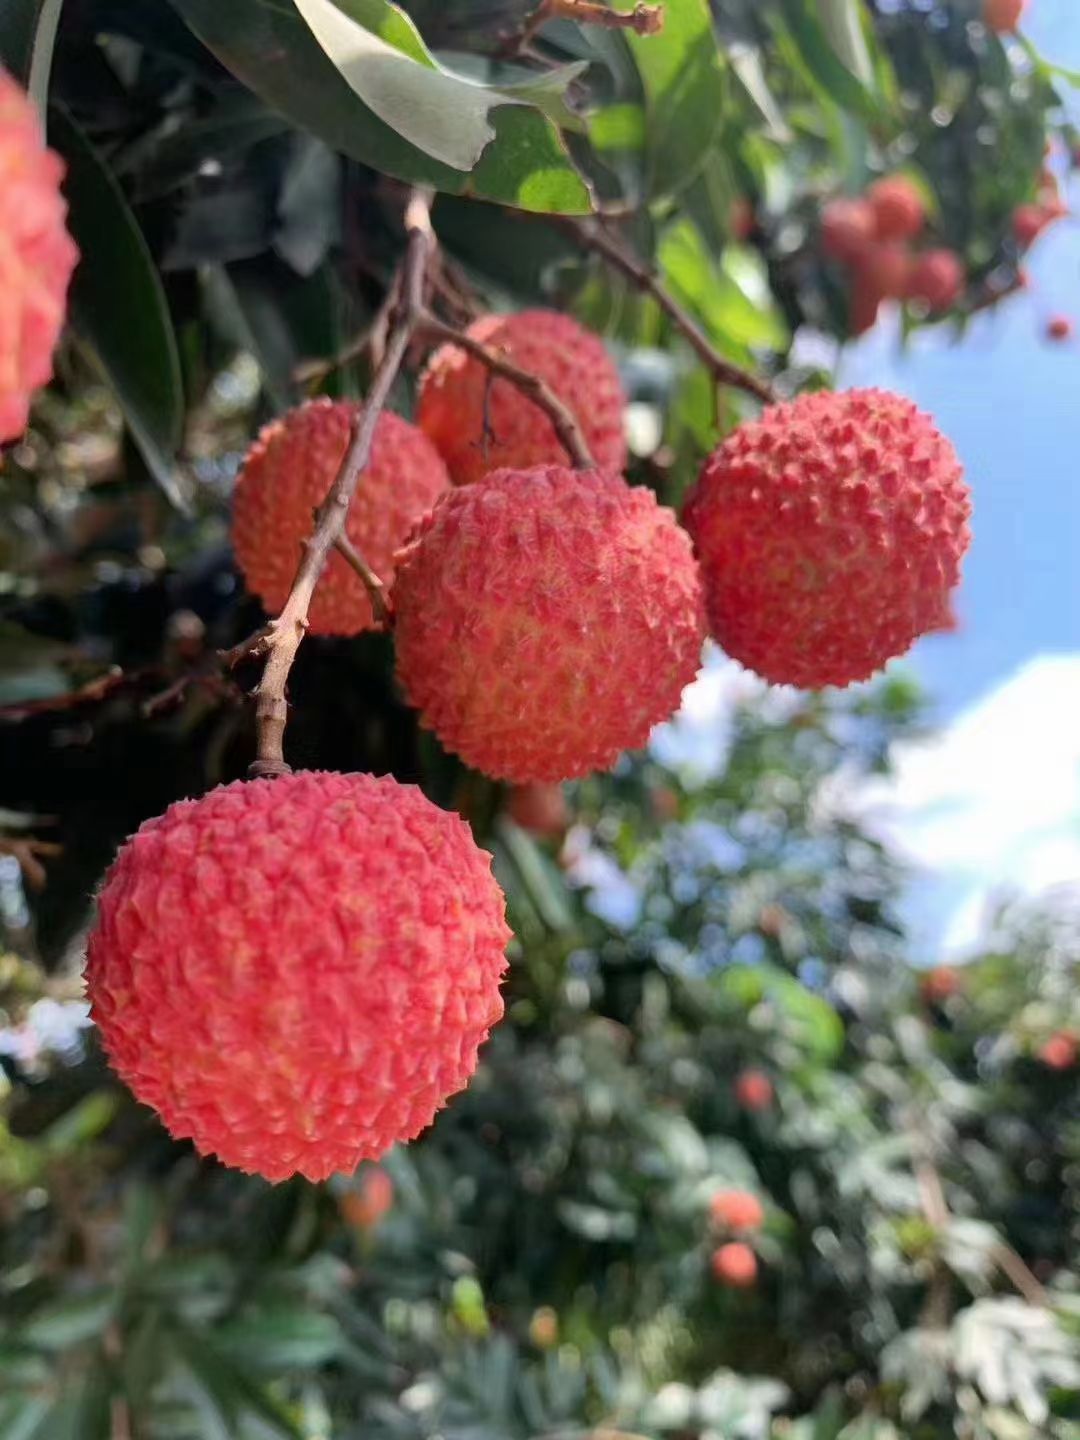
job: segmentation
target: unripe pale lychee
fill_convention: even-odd
[[[523,830],[535,835],[548,838],[561,836],[567,828],[569,821],[569,811],[562,786],[557,784],[530,784],[512,787],[507,801],[506,812],[510,819]]]
[[[469,484],[496,468],[568,463],[568,457],[547,415],[508,380],[494,377],[481,362],[449,343],[436,352],[422,377],[417,404],[417,422],[442,454],[455,484]],[[512,315],[487,315],[470,326],[468,334],[542,379],[576,415],[598,469],[620,472],[625,468],[627,452],[623,426],[625,399],[616,368],[601,340],[569,317],[549,310],[529,310]]]
[[[910,401],[880,389],[805,394],[792,402],[767,408],[759,419],[738,427],[708,460],[686,506],[685,520],[701,560],[712,632],[728,653],[768,680],[813,689],[865,679],[939,623],[969,541],[970,498],[954,448]]]
[[[753,1287],[757,1278],[758,1264],[756,1256],[749,1246],[740,1242],[731,1242],[719,1247],[713,1252],[710,1263],[713,1274],[716,1280],[727,1287],[741,1289]]]
[[[875,236],[875,218],[871,205],[864,199],[842,197],[831,201],[823,208],[821,220],[821,242],[823,252],[831,258],[844,263],[855,262],[873,241]]]
[[[631,487],[613,475],[549,465],[522,471],[505,469],[444,495],[399,556],[393,595],[398,672],[407,697],[446,748],[486,775],[519,783],[560,781],[611,767],[622,751],[643,746],[653,726],[671,715],[698,668],[704,628],[701,580],[687,536],[649,490]]]
[[[760,1113],[770,1108],[774,1098],[774,1091],[772,1083],[768,1075],[760,1069],[749,1068],[740,1072],[736,1078],[734,1089],[735,1097],[740,1108],[753,1113]]]
[[[52,378],[52,356],[66,316],[68,284],[79,254],[65,226],[67,207],[60,190],[65,167],[58,156],[46,148],[37,112],[17,83],[0,66],[0,443],[15,439],[26,429],[32,393]]]
[[[898,299],[906,294],[912,271],[912,257],[905,244],[897,240],[869,245],[856,260],[856,266],[869,288],[884,299]]]
[[[1072,338],[1073,332],[1073,322],[1068,316],[1056,315],[1047,322],[1046,331],[1047,338],[1056,342],[1066,341]]]
[[[989,29],[998,33],[1009,33],[1016,29],[1025,8],[1026,0],[983,0],[983,20]]]
[[[285,605],[301,555],[301,545],[313,528],[313,515],[334,481],[346,451],[357,405],[320,398],[301,406],[265,427],[246,457],[234,492],[232,534],[234,553],[249,590],[258,595],[268,613],[275,614]],[[450,484],[446,468],[431,442],[421,431],[397,415],[384,411],[378,419],[369,465],[362,474],[347,519],[346,534],[385,585],[393,578],[393,555],[419,519]],[[315,634],[351,635],[376,626],[371,604],[363,584],[342,555],[332,552],[309,609],[310,630]]]
[[[926,305],[931,312],[940,312],[950,309],[963,293],[965,277],[964,266],[959,256],[951,250],[942,248],[928,251],[919,257],[908,275],[907,298]]]
[[[918,235],[924,227],[926,219],[925,205],[918,189],[909,179],[903,176],[890,176],[874,182],[867,191],[867,198],[873,211],[876,238],[882,241],[911,239]]]
[[[277,1182],[299,1172],[315,1181],[382,1155],[392,1144],[417,1136],[475,1070],[478,1048],[503,1011],[499,988],[508,938],[502,894],[463,820],[439,810],[416,789],[383,777],[308,772],[221,787],[195,802],[180,802],[143,826],[121,851],[104,884],[87,956],[87,990],[107,1054],[138,1099],[156,1109],[170,1132],[230,1165]]]
[[[710,1218],[716,1226],[732,1230],[758,1230],[764,1221],[764,1210],[757,1197],[746,1191],[726,1190],[715,1193],[710,1202]]]
[[[356,1188],[348,1190],[340,1199],[339,1208],[343,1219],[350,1225],[366,1230],[374,1228],[393,1206],[394,1186],[391,1177],[381,1166],[376,1165],[364,1169],[356,1179]]]

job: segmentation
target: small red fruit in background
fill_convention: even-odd
[[[272,615],[285,605],[301,554],[301,544],[311,532],[313,514],[335,479],[349,443],[352,423],[359,407],[322,398],[303,405],[267,426],[249,451],[237,481],[233,501],[232,538],[236,559],[247,585]],[[393,578],[395,552],[451,481],[442,460],[424,433],[395,414],[385,410],[378,418],[369,466],[362,474],[346,521],[346,534],[385,585]],[[332,552],[308,612],[312,634],[352,635],[376,626],[371,604],[362,582],[342,556]]]
[[[1059,1031],[1050,1037],[1041,1047],[1038,1052],[1038,1059],[1049,1068],[1060,1071],[1071,1069],[1076,1063],[1080,1049],[1080,1043],[1075,1035],[1066,1031]]]
[[[851,338],[859,338],[873,328],[879,317],[881,305],[886,298],[863,270],[857,266],[854,271],[848,318],[848,330]]]
[[[754,232],[756,222],[754,209],[750,200],[742,195],[732,201],[729,212],[729,230],[734,239],[741,242],[748,240]]]
[[[407,697],[446,748],[486,775],[518,783],[555,782],[610,768],[623,751],[644,745],[654,725],[671,717],[698,670],[705,628],[701,578],[687,535],[649,489],[631,486],[611,474],[546,465],[523,471],[503,470],[446,493],[401,553],[393,593],[398,674]]]
[[[455,484],[470,484],[496,469],[567,463],[567,457],[548,416],[506,378],[493,378],[488,368],[450,342],[435,352],[420,382],[416,413],[417,422],[443,456]],[[507,315],[487,315],[470,326],[467,334],[544,380],[576,415],[598,469],[621,473],[628,457],[623,424],[625,398],[616,367],[600,338],[564,314],[538,309]]]
[[[227,1164],[277,1182],[298,1173],[315,1182],[381,1156],[394,1143],[416,1137],[475,1071],[479,1046],[502,1014],[501,982],[509,933],[490,855],[478,848],[466,823],[390,777],[300,772],[277,779],[235,783],[172,806],[129,839],[106,877],[87,951],[86,980],[91,1010],[113,1067],[143,1103],[155,1108],[172,1135]]]
[[[562,786],[557,784],[530,784],[512,787],[507,801],[506,812],[510,819],[523,830],[535,835],[548,838],[561,836],[569,824],[569,812]]]
[[[806,393],[794,401],[766,408],[759,419],[743,423],[708,457],[683,514],[701,563],[712,633],[728,654],[769,681],[813,689],[865,679],[938,625],[945,604],[959,581],[961,559],[969,542],[970,497],[955,450],[929,418],[903,397],[881,390]]]
[[[983,20],[988,28],[997,33],[1009,33],[1016,29],[1025,8],[1026,0],[983,0]]]
[[[1049,320],[1046,327],[1046,335],[1048,339],[1057,342],[1067,341],[1072,338],[1074,331],[1073,321],[1068,316],[1056,315]]]
[[[756,1113],[764,1112],[770,1108],[774,1099],[774,1087],[768,1075],[760,1069],[751,1068],[740,1072],[735,1081],[734,1090],[736,1101],[741,1108],[749,1112]]]
[[[757,1197],[748,1192],[736,1190],[726,1190],[715,1193],[710,1202],[710,1218],[716,1226],[738,1231],[755,1230],[760,1228],[764,1219],[764,1210]]]
[[[355,1187],[346,1192],[340,1202],[340,1212],[347,1223],[361,1229],[372,1229],[390,1211],[394,1198],[394,1186],[391,1177],[381,1166],[373,1166],[363,1170],[355,1182]]]
[[[53,353],[66,317],[68,286],[79,252],[66,227],[67,206],[59,188],[66,169],[62,160],[45,146],[42,127],[36,109],[18,84],[0,67],[0,444],[19,437],[26,428],[32,394],[51,379]]]
[[[1013,214],[1012,226],[1015,239],[1022,250],[1028,249],[1053,220],[1058,217],[1044,206],[1032,203],[1026,203],[1017,207]]]
[[[873,215],[876,239],[883,241],[913,239],[925,227],[926,213],[924,202],[918,188],[905,176],[891,176],[876,181],[867,189],[867,196]]]
[[[854,263],[873,242],[875,237],[875,219],[872,207],[866,200],[846,197],[830,201],[823,209],[821,220],[821,236],[822,250],[829,257],[842,263]]]
[[[871,291],[875,291],[882,299],[894,299],[903,297],[907,292],[912,269],[912,257],[906,245],[898,241],[871,244],[856,260],[857,271]]]
[[[930,1003],[942,1003],[963,990],[963,978],[953,966],[942,965],[933,968],[922,976],[919,983],[922,996]]]
[[[731,1242],[720,1247],[713,1252],[710,1263],[713,1275],[718,1282],[730,1288],[744,1289],[753,1287],[757,1279],[758,1265],[757,1258],[753,1250],[742,1242]]]
[[[951,309],[962,295],[965,287],[965,269],[960,257],[953,251],[942,248],[928,251],[917,258],[909,273],[906,298],[925,304],[933,313]]]

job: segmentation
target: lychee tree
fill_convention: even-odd
[[[81,964],[102,1051],[144,1109],[92,1058],[12,1055],[12,1125],[0,1145],[12,1222],[0,1432],[20,1436],[732,1434],[1062,1436],[1075,1418],[1074,1285],[1055,1208],[1075,1198],[1075,1137],[1057,1123],[1078,1055],[1063,982],[1076,952],[1015,926],[1002,959],[914,980],[891,911],[897,877],[880,847],[819,804],[829,774],[878,766],[912,710],[902,682],[832,700],[811,692],[863,680],[951,618],[972,508],[958,458],[929,415],[881,391],[835,392],[792,357],[797,336],[860,334],[897,306],[905,328],[964,322],[1022,287],[1019,257],[1062,212],[1057,74],[1016,31],[1023,5],[864,6],[852,0],[388,4],[388,0],[182,0],[140,8],[99,0],[13,0],[0,18],[0,434],[7,519],[4,850],[12,1017],[62,999]],[[769,683],[804,687],[781,723],[743,713],[720,779],[693,788],[640,753],[700,669],[705,633]],[[610,925],[588,879],[598,863],[635,895],[634,918]],[[993,997],[1024,972],[1030,1001],[1005,1014]]]

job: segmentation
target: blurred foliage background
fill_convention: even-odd
[[[501,790],[442,755],[395,694],[387,638],[307,641],[293,673],[288,751],[294,766],[391,771],[466,814],[495,855],[515,931],[507,1011],[474,1082],[419,1143],[326,1186],[269,1186],[197,1160],[109,1077],[85,1022],[79,974],[92,894],[119,841],[174,799],[243,775],[252,750],[247,674],[225,680],[213,658],[262,619],[239,585],[226,544],[231,477],[258,424],[311,392],[362,395],[368,360],[353,343],[380,309],[399,257],[404,184],[432,184],[442,256],[435,303],[450,318],[535,302],[572,310],[609,338],[630,393],[631,477],[676,504],[705,453],[751,404],[722,392],[656,304],[599,261],[560,218],[601,210],[727,357],[772,377],[781,393],[825,383],[851,326],[849,278],[820,248],[822,206],[899,170],[925,195],[931,242],[962,256],[966,288],[946,315],[905,306],[904,327],[955,330],[1021,283],[1013,216],[1071,164],[1076,139],[1060,109],[1064,76],[1019,40],[987,32],[978,0],[666,0],[665,31],[647,38],[558,20],[520,49],[525,0],[412,0],[413,32],[383,0],[341,0],[342,12],[417,59],[420,34],[439,62],[498,89],[545,78],[534,104],[490,109],[496,139],[468,170],[431,152],[462,145],[459,98],[425,130],[425,64],[376,113],[314,38],[293,0],[7,1],[0,16],[0,56],[49,108],[50,140],[68,159],[72,225],[83,253],[57,379],[0,469],[0,1436],[5,1440],[353,1440],[517,1440],[646,1436],[686,1440],[1068,1440],[1080,1434],[1080,1117],[1076,1102],[1080,917],[1067,899],[997,916],[980,957],[956,970],[912,951],[897,915],[904,874],[834,797],[888,766],[889,745],[923,726],[920,697],[900,675],[838,699],[750,693],[734,707],[724,763],[707,773],[656,752],[573,788],[543,835]],[[738,1237],[711,1218],[712,1196],[727,1189],[758,1197],[763,1225]],[[711,1258],[725,1242],[753,1248],[753,1284],[725,1285]],[[394,402],[409,414],[411,377]]]

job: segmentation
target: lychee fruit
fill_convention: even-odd
[[[559,837],[564,833],[569,823],[569,811],[562,786],[557,784],[529,784],[512,787],[507,801],[506,812],[510,819],[520,828],[536,836],[547,838]]]
[[[394,1198],[394,1186],[391,1178],[384,1168],[376,1165],[363,1170],[358,1177],[355,1189],[351,1189],[342,1196],[339,1207],[343,1218],[347,1223],[359,1229],[368,1230],[376,1226],[392,1207]]]
[[[760,1113],[770,1109],[774,1099],[774,1090],[772,1082],[767,1074],[760,1069],[750,1068],[742,1071],[737,1075],[734,1087],[735,1099],[740,1108],[751,1113]]]
[[[831,201],[823,208],[821,219],[821,247],[826,256],[845,264],[855,263],[875,239],[875,221],[874,212],[869,202],[863,199],[841,197]]]
[[[66,169],[61,159],[45,146],[42,127],[35,107],[17,83],[0,66],[0,443],[15,439],[26,429],[32,393],[52,379],[52,356],[66,317],[68,284],[79,252],[66,227],[67,206],[59,188]]]
[[[963,978],[954,966],[939,965],[926,972],[921,978],[919,984],[920,992],[925,1000],[931,1003],[941,1004],[963,990]]]
[[[1060,315],[1055,315],[1046,323],[1046,335],[1049,340],[1056,342],[1066,341],[1072,338],[1074,328],[1072,320],[1068,316]]]
[[[1027,0],[983,0],[983,20],[988,29],[997,33],[1010,33],[1016,29],[1022,16]]]
[[[714,1278],[721,1284],[730,1288],[745,1289],[753,1287],[757,1279],[758,1265],[757,1258],[753,1250],[746,1244],[739,1242],[730,1242],[719,1247],[713,1252],[710,1263]]]
[[[1076,1036],[1066,1031],[1059,1031],[1046,1040],[1038,1051],[1038,1059],[1049,1068],[1060,1071],[1071,1069],[1076,1064],[1080,1047]]]
[[[1014,236],[1021,250],[1027,250],[1045,229],[1058,217],[1044,206],[1032,203],[1026,203],[1017,207],[1013,213],[1012,226]]]
[[[611,767],[622,751],[643,746],[655,724],[671,716],[698,668],[705,627],[701,581],[688,538],[651,492],[609,474],[547,465],[525,470],[504,469],[444,495],[399,556],[393,593],[398,673],[407,697],[447,749],[490,777],[520,784],[555,782]]]
[[[759,419],[739,426],[708,459],[685,508],[684,519],[701,561],[712,632],[728,654],[770,681],[812,689],[864,680],[938,624],[969,542],[970,498],[954,448],[909,400],[882,390],[811,393],[765,410]]]
[[[876,238],[882,241],[899,241],[913,238],[921,232],[926,222],[925,204],[919,190],[911,180],[901,175],[882,178],[874,183],[867,189],[867,197],[873,213]]]
[[[495,469],[569,463],[567,455],[547,415],[511,381],[496,377],[478,360],[449,342],[435,352],[421,380],[416,411],[417,422],[442,454],[455,484],[470,484]],[[488,315],[474,322],[467,333],[527,371],[540,377],[576,416],[598,469],[616,472],[625,469],[627,453],[623,424],[625,399],[617,369],[600,339],[566,315],[538,308],[509,315]]]
[[[764,1220],[764,1210],[758,1198],[747,1191],[725,1190],[715,1193],[710,1202],[710,1216],[713,1224],[719,1227],[737,1231],[759,1230]]]
[[[856,265],[854,272],[848,319],[848,333],[853,338],[858,338],[870,331],[878,321],[881,305],[886,298],[868,274]]]
[[[308,402],[266,426],[248,453],[236,483],[233,502],[232,539],[237,562],[249,589],[259,597],[268,613],[277,614],[285,604],[300,560],[302,543],[312,531],[314,511],[321,504],[339,471],[359,406],[322,398]],[[378,418],[369,464],[361,475],[346,521],[346,535],[385,585],[392,579],[395,553],[418,520],[450,484],[446,466],[424,433],[397,415],[384,411]],[[332,552],[309,609],[310,631],[315,634],[352,635],[377,626],[367,591],[345,558]]]
[[[319,1181],[418,1135],[475,1071],[478,1048],[503,1012],[500,988],[508,939],[502,893],[465,823],[389,777],[303,772],[277,779],[232,783],[147,822],[123,848],[104,883],[87,955],[86,978],[91,1010],[112,1065],[141,1101],[157,1110],[170,1133],[231,1166],[277,1182],[297,1173]]]
[[[912,271],[912,258],[905,244],[897,240],[883,243],[874,243],[867,247],[855,262],[860,275],[868,289],[884,299],[896,299],[906,295]]]
[[[964,292],[965,270],[959,255],[948,249],[940,248],[927,251],[917,259],[908,276],[907,298],[925,305],[931,312],[938,313],[952,308]]]

